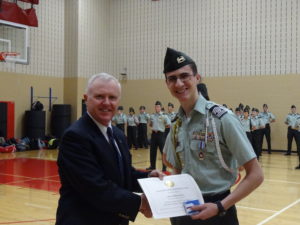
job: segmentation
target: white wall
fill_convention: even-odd
[[[187,53],[197,62],[201,74],[208,77],[221,76],[269,75],[288,74],[300,74],[300,0],[253,0],[249,1],[243,0],[162,0],[158,1],[144,0],[111,0],[110,27],[111,53],[110,67],[113,74],[119,74],[126,66],[128,73],[128,79],[153,79],[162,78],[163,62],[166,46],[172,47]]]

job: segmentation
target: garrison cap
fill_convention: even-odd
[[[155,104],[155,105],[159,105],[162,106],[162,105],[160,101],[156,101]]]
[[[134,109],[135,108],[131,107],[129,108],[129,112],[131,112],[135,113]]]
[[[174,109],[174,105],[170,102],[168,104],[169,107],[173,107]]]
[[[173,71],[178,69],[182,67],[190,64],[195,63],[192,58],[181,52],[175,50],[171,48],[167,48],[167,49],[164,61],[164,69],[163,73],[165,73]]]
[[[123,110],[123,106],[118,106],[117,110]]]

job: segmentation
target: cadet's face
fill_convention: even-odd
[[[158,114],[161,110],[161,106],[159,105],[155,105],[155,110]]]
[[[245,115],[243,116],[247,118],[249,115],[249,113],[247,112],[242,113]]]
[[[173,107],[169,106],[168,107],[168,112],[171,112],[169,113],[173,112]]]
[[[141,108],[140,113],[144,113],[145,111],[146,110],[142,109]]]
[[[268,111],[268,107],[263,107],[264,112],[267,112]]]
[[[252,111],[251,115],[254,117],[255,115],[256,117],[256,111]]]
[[[120,100],[120,96],[121,92],[120,88],[116,82],[112,81],[105,82],[97,78],[92,84],[88,91],[84,96],[86,101],[87,110],[95,120],[103,125],[108,126],[108,125],[115,113],[117,109],[118,104]]]
[[[165,74],[166,78],[166,83],[168,88],[173,96],[177,98],[180,102],[191,101],[193,101],[197,99],[198,95],[197,88],[197,84],[199,83],[200,79],[200,75],[198,74],[194,75],[190,65],[186,65],[186,66],[179,68],[179,69]]]
[[[291,108],[292,113],[295,114],[296,112],[296,108]]]

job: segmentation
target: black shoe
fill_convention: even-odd
[[[290,155],[292,154],[288,152],[283,155]]]
[[[150,170],[151,171],[155,169],[156,168],[154,168],[150,166],[151,167],[146,168],[146,170]]]
[[[300,169],[300,165],[299,164],[296,168],[295,166],[295,169]]]

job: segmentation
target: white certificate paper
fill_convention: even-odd
[[[203,204],[204,202],[202,194],[198,186],[195,181],[190,175],[186,174],[181,174],[177,175],[165,176],[163,180],[156,177],[151,178],[137,179],[146,196],[150,205],[152,211],[153,217],[157,219],[161,218],[165,218],[181,216],[187,215],[187,214],[184,208],[184,202],[192,200],[199,200],[200,204]]]

